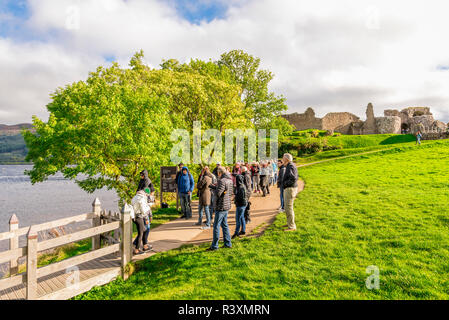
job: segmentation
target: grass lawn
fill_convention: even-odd
[[[338,299],[449,299],[449,211],[448,207],[449,193],[449,141],[424,142],[421,147],[405,145],[381,153],[340,160],[300,169],[300,176],[306,181],[306,188],[295,201],[297,233],[284,233],[281,226],[287,222],[282,213],[260,238],[233,241],[233,249],[222,249],[216,252],[205,252],[206,246],[189,246],[155,255],[137,264],[135,273],[125,282],[120,279],[79,296],[75,299]],[[365,285],[367,266],[376,265],[380,270],[380,290],[368,290]]]

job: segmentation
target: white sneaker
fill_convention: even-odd
[[[280,208],[278,212],[280,213],[285,212],[285,209]]]

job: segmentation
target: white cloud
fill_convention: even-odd
[[[144,48],[147,61],[156,67],[162,59],[176,58],[183,62],[190,58],[215,59],[223,52],[234,49],[242,49],[262,59],[263,66],[274,72],[276,76],[271,88],[286,97],[291,111],[301,112],[312,105],[320,116],[331,111],[352,111],[363,118],[366,104],[372,101],[378,115],[386,108],[400,108],[412,105],[429,105],[437,117],[449,122],[449,71],[437,70],[438,65],[449,66],[449,44],[445,40],[445,30],[449,29],[445,1],[434,0],[431,5],[421,2],[380,0],[375,2],[351,0],[331,1],[256,0],[240,2],[234,1],[223,19],[217,19],[195,25],[181,18],[171,5],[161,1],[127,0],[29,0],[32,15],[26,25],[37,34],[46,38],[48,42],[20,43],[0,39],[0,46],[5,53],[0,54],[0,111],[0,122],[28,121],[31,114],[45,115],[44,106],[48,100],[48,94],[58,86],[86,78],[87,72],[104,62],[103,56],[115,56],[121,64],[125,65],[134,52]],[[5,120],[4,110],[12,113]],[[8,91],[4,91],[3,84],[7,84]],[[76,22],[79,12],[79,30]],[[7,67],[7,77],[2,68]]]

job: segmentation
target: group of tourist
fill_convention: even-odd
[[[181,163],[179,164],[176,179],[177,190],[181,205],[182,218],[192,219],[192,196],[196,185],[198,192],[198,220],[195,224],[205,230],[213,227],[213,240],[209,250],[215,250],[219,249],[220,228],[223,232],[224,248],[232,248],[231,240],[246,234],[246,226],[251,220],[250,214],[251,204],[250,200],[252,195],[259,194],[265,198],[270,192],[270,187],[276,185],[280,190],[280,201],[279,212],[286,212],[287,218],[287,223],[285,231],[296,231],[294,216],[293,203],[298,191],[298,174],[297,169],[293,162],[293,157],[289,154],[285,154],[282,159],[277,161],[273,160],[250,163],[237,162],[232,168],[222,166],[219,162],[212,171],[207,165],[203,167],[195,184],[193,176],[188,167]],[[148,202],[154,201],[154,187],[148,176],[148,172],[145,170],[141,172],[141,178],[136,195],[131,202],[133,211],[132,217],[138,233],[134,243],[134,254],[139,254],[152,249],[148,242],[148,238],[152,217],[151,206]],[[233,201],[236,211],[236,226],[232,237],[228,224],[228,214]]]
[[[280,190],[280,201],[279,212],[286,211],[287,219],[286,231],[296,231],[294,216],[293,203],[298,191],[298,174],[297,169],[293,162],[293,156],[286,153],[281,160],[275,161],[274,160],[250,163],[237,162],[233,167],[225,167],[218,163],[212,172],[208,166],[203,167],[197,181],[198,199],[199,199],[198,210],[199,217],[196,226],[200,226],[204,229],[210,229],[213,225],[213,239],[209,250],[217,250],[220,236],[220,228],[223,232],[224,248],[232,248],[231,240],[235,238],[246,234],[246,225],[251,221],[250,214],[251,203],[250,199],[253,194],[261,194],[263,198],[270,193],[270,186],[276,185]],[[192,210],[191,205],[192,193],[195,187],[195,183],[192,175],[187,168],[181,162],[176,179],[181,204],[182,218],[188,219],[192,218]],[[232,237],[227,221],[232,202],[234,202],[236,210],[236,227]],[[205,215],[206,220],[202,222]]]

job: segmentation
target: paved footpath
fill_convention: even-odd
[[[177,219],[164,224],[150,231],[149,242],[153,247],[153,251],[145,254],[134,256],[132,260],[141,260],[157,253],[175,249],[185,244],[194,244],[211,243],[213,234],[212,227],[208,230],[202,230],[200,226],[193,225],[198,222],[198,201],[192,202],[193,211],[193,215],[192,219]],[[266,228],[273,222],[278,213],[278,208],[280,204],[280,196],[278,187],[272,186],[270,189],[270,194],[264,197],[257,193],[252,195],[251,200],[251,221],[246,227],[246,237],[252,237],[261,235]],[[228,215],[228,224],[232,235],[235,230],[235,206],[233,205]],[[304,183],[299,180],[299,191],[303,191]],[[222,241],[222,231],[220,234]],[[202,220],[205,221],[204,215]],[[252,232],[256,229],[255,233]]]

